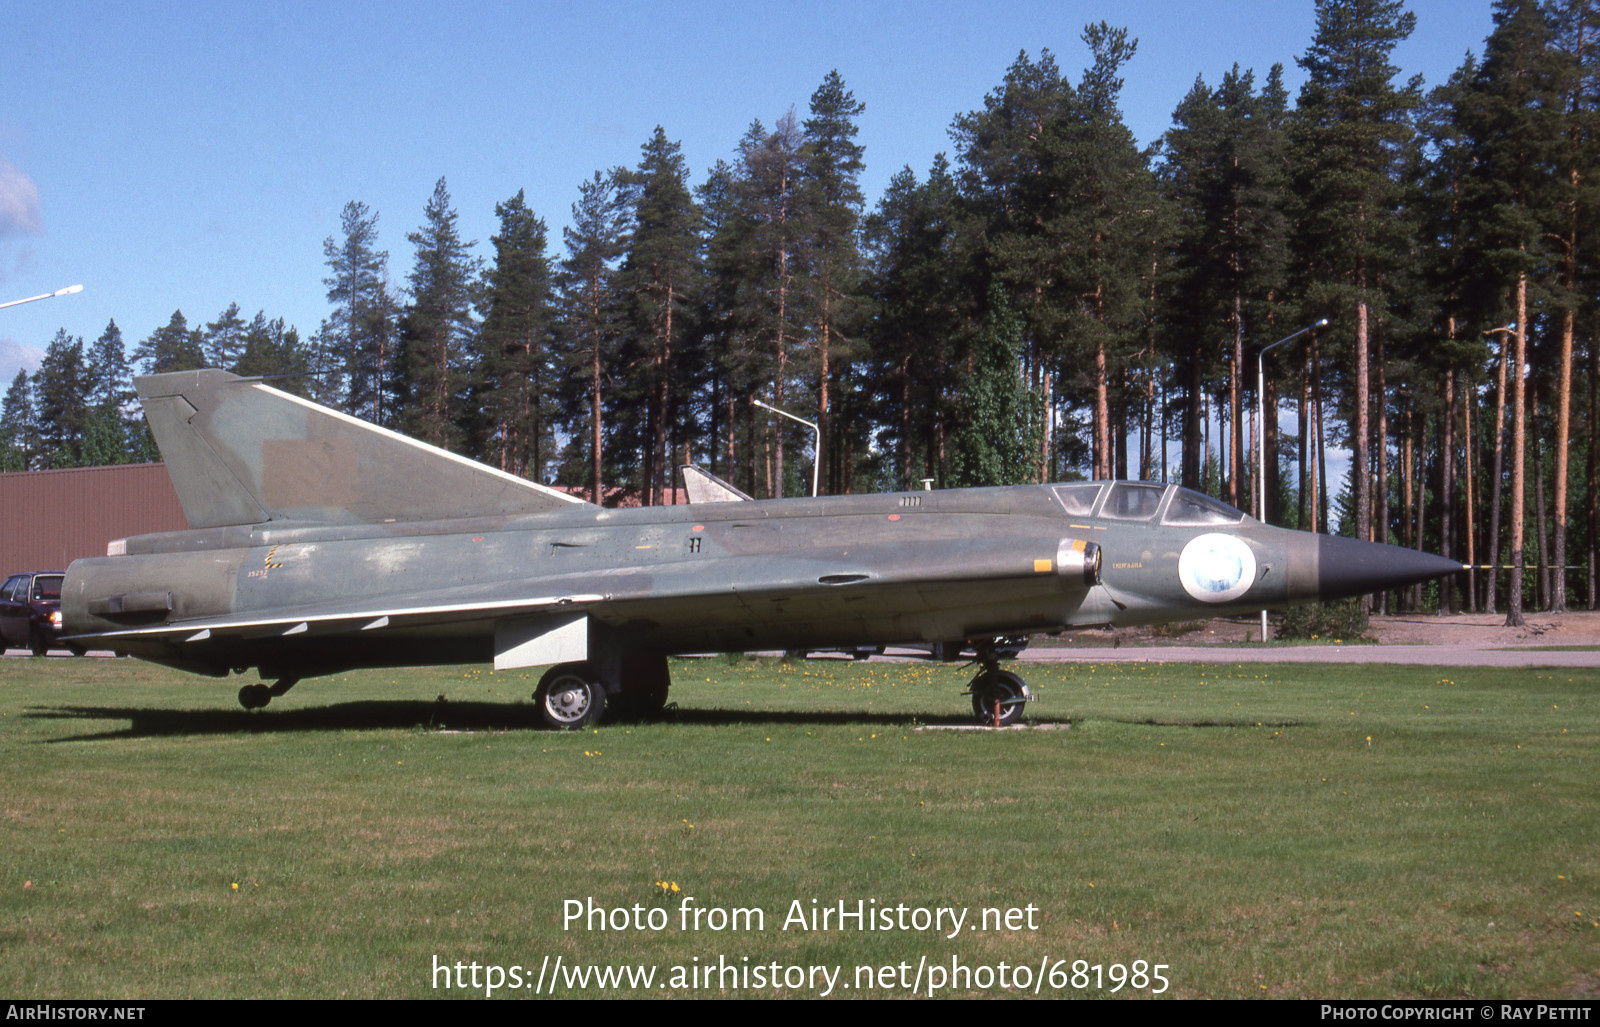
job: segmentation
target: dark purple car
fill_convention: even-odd
[[[5,649],[27,648],[35,655],[44,656],[50,648],[61,648],[59,641],[61,629],[60,594],[64,575],[62,571],[40,571],[11,575],[0,587],[0,633]],[[76,655],[83,651],[76,647],[66,647]]]

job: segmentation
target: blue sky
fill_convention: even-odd
[[[114,317],[131,348],[181,308],[192,326],[214,319],[232,301],[314,333],[326,312],[322,241],[337,232],[341,208],[354,198],[376,211],[393,279],[402,284],[413,260],[408,241],[439,176],[447,179],[464,237],[488,255],[496,205],[524,189],[529,206],[549,223],[556,256],[579,182],[601,169],[634,164],[657,123],[682,144],[694,183],[731,151],[753,118],[768,125],[792,106],[801,114],[828,70],[837,68],[866,111],[859,121],[869,205],[903,164],[922,174],[948,141],[953,116],[980,106],[1020,51],[1050,50],[1074,77],[1087,56],[1079,35],[1087,22],[1107,20],[1140,39],[1121,105],[1141,142],[1155,141],[1198,74],[1213,84],[1235,63],[1263,75],[1280,61],[1293,94],[1303,79],[1294,63],[1311,41],[1316,21],[1311,0],[1009,0],[1005,2],[811,2],[371,3],[100,3],[12,0],[0,44],[0,303],[82,282],[83,293],[0,311],[0,387],[35,362],[59,327],[92,341]],[[1439,84],[1492,29],[1489,0],[1410,0],[1419,25],[1395,57],[1403,72]]]

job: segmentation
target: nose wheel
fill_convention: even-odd
[[[1018,723],[1022,718],[1026,703],[1034,698],[1020,677],[1010,671],[985,669],[971,682],[970,689],[974,714],[979,723],[987,726],[1004,727]]]
[[[979,724],[995,727],[1008,727],[1021,721],[1026,704],[1036,697],[1028,691],[1024,681],[1016,674],[1000,668],[992,641],[979,646],[978,653],[981,670],[969,685],[974,715]]]

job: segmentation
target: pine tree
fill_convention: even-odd
[[[37,426],[41,465],[53,468],[77,467],[83,464],[83,443],[90,421],[90,377],[86,365],[83,339],[72,337],[62,328],[49,344],[39,368],[33,377],[32,390],[35,407],[34,422]]]
[[[458,215],[451,205],[445,179],[440,178],[426,206],[424,224],[406,237],[416,247],[415,262],[407,283],[412,297],[401,318],[402,374],[397,390],[397,415],[407,433],[446,449],[458,449],[461,439],[457,419],[462,413],[458,395],[467,383],[466,359],[476,326],[471,313],[478,287],[479,264],[468,252],[475,243],[462,243],[457,228]]]
[[[1374,454],[1370,386],[1374,329],[1388,315],[1383,280],[1408,254],[1408,232],[1400,212],[1404,184],[1400,171],[1412,138],[1412,118],[1421,98],[1417,81],[1396,87],[1397,69],[1391,62],[1393,49],[1412,32],[1416,21],[1399,0],[1317,0],[1317,33],[1305,56],[1297,61],[1308,77],[1290,126],[1295,168],[1297,274],[1310,318],[1323,314],[1334,322],[1325,335],[1349,346],[1348,369],[1351,386],[1350,443],[1353,454],[1353,530],[1357,538],[1371,538],[1375,532],[1371,469]]]
[[[474,377],[480,388],[485,420],[491,435],[481,451],[497,460],[501,470],[541,480],[551,444],[550,408],[553,379],[553,323],[551,270],[546,251],[546,223],[529,210],[521,192],[496,208],[501,232],[490,238],[495,248],[495,261],[487,276],[483,323],[478,334],[478,368]]]
[[[177,371],[203,369],[206,365],[202,336],[199,331],[189,329],[186,319],[180,310],[174,312],[168,324],[158,329],[136,347],[131,359],[142,364],[146,374],[159,374]]]
[[[968,335],[965,294],[957,266],[957,190],[944,156],[938,156],[925,182],[919,184],[909,167],[896,174],[863,228],[871,274],[869,285],[872,306],[869,331],[873,357],[872,386],[880,402],[875,412],[885,440],[894,446],[889,487],[910,491],[919,476],[944,480],[943,444],[952,412],[952,370]]]
[[[132,402],[134,395],[131,385],[131,374],[121,331],[113,319],[92,346],[88,359],[89,389],[90,401],[95,410],[116,412],[120,416],[122,409]]]
[[[293,326],[286,329],[283,318],[267,320],[263,311],[258,311],[242,335],[243,344],[235,372],[244,376],[282,378],[272,383],[275,388],[302,395],[307,393],[305,376],[310,368],[311,356],[301,342],[298,332]]]
[[[387,252],[376,248],[378,215],[361,202],[349,201],[341,213],[341,243],[330,236],[322,244],[329,276],[323,279],[329,303],[335,307],[317,334],[317,369],[321,378],[319,397],[353,414],[386,425],[391,412],[385,402],[384,390],[395,373],[394,309],[388,293]]]
[[[563,230],[567,256],[562,262],[559,281],[564,362],[569,382],[583,385],[582,394],[569,393],[569,422],[576,437],[580,423],[587,427],[591,499],[598,506],[603,499],[603,411],[606,375],[615,355],[619,298],[614,285],[616,264],[621,254],[627,213],[618,192],[619,173],[604,174],[596,170],[593,178],[580,184],[580,198],[572,207],[572,225]]]
[[[1184,422],[1184,481],[1198,480],[1201,394],[1221,375],[1220,349],[1212,341],[1228,338],[1229,465],[1233,472],[1223,498],[1242,508],[1249,506],[1240,469],[1248,462],[1241,431],[1245,418],[1242,376],[1246,336],[1265,337],[1274,325],[1284,288],[1286,220],[1282,173],[1285,146],[1284,115],[1287,98],[1281,86],[1281,67],[1275,65],[1262,92],[1254,92],[1253,73],[1233,68],[1215,90],[1199,80],[1174,114],[1174,125],[1163,138],[1161,174],[1172,215],[1162,321],[1170,331],[1169,347],[1175,364],[1182,369],[1187,394]],[[1275,480],[1276,404],[1270,404],[1268,474]]]
[[[1561,137],[1560,66],[1551,48],[1549,24],[1534,0],[1500,0],[1494,9],[1495,24],[1478,75],[1460,110],[1464,129],[1472,142],[1473,172],[1470,183],[1479,257],[1494,274],[1503,293],[1511,296],[1511,315],[1516,327],[1510,338],[1512,427],[1510,543],[1510,574],[1506,624],[1523,624],[1523,577],[1525,521],[1527,411],[1525,370],[1528,364],[1530,320],[1547,284],[1546,228],[1554,219],[1557,203],[1556,179],[1549,171],[1559,161]]]
[[[852,324],[862,271],[858,232],[864,200],[858,181],[864,166],[863,147],[854,140],[858,131],[855,121],[866,109],[845,87],[841,75],[834,69],[810,98],[809,117],[804,121],[803,152],[809,223],[814,322],[812,331],[818,401],[818,460],[827,471],[825,493],[844,490],[843,469],[832,461],[834,441],[831,400],[848,362],[858,354],[851,340],[855,329],[840,330]]]
[[[0,471],[23,471],[32,469],[37,446],[37,427],[28,374],[25,369],[19,369],[7,390],[0,408]]]
[[[768,235],[768,220],[750,179],[752,168],[747,158],[762,146],[768,134],[758,121],[751,124],[736,150],[739,156],[734,165],[719,159],[697,191],[702,214],[707,280],[701,323],[705,339],[714,355],[713,396],[715,435],[723,450],[720,473],[754,496],[762,492],[759,471],[771,462],[757,455],[758,447],[770,454],[770,441],[759,441],[753,398],[772,396],[775,360],[768,311],[778,292],[769,292],[770,270],[764,247],[757,244]]]
[[[1070,130],[1072,158],[1089,168],[1081,183],[1077,235],[1084,241],[1074,270],[1082,298],[1076,320],[1080,331],[1093,340],[1095,433],[1099,477],[1126,477],[1126,382],[1128,368],[1138,350],[1144,347],[1149,314],[1151,264],[1164,228],[1160,199],[1153,176],[1118,108],[1124,66],[1133,58],[1138,44],[1125,31],[1102,22],[1086,28],[1082,37],[1094,58],[1078,83],[1078,122]]]
[[[1160,222],[1153,178],[1118,108],[1122,69],[1135,53],[1137,41],[1101,22],[1087,27],[1082,35],[1093,59],[1076,86],[1061,75],[1048,51],[1035,63],[1023,54],[1008,72],[1004,86],[987,97],[985,109],[957,119],[952,131],[960,149],[964,193],[984,235],[979,258],[1004,285],[1026,322],[1030,348],[1025,362],[1041,370],[1040,385],[1053,397],[1055,380],[1071,369],[1091,369],[1069,380],[1079,398],[1091,407],[1093,465],[1096,476],[1112,477],[1116,454],[1112,394],[1144,329],[1150,252]]]
[[[670,463],[668,443],[669,429],[684,411],[674,406],[674,378],[693,319],[693,304],[700,286],[699,213],[687,185],[688,172],[678,143],[669,141],[659,125],[650,141],[643,145],[641,163],[624,181],[626,201],[631,211],[631,229],[625,244],[626,255],[619,276],[627,306],[626,317],[636,393],[645,410],[642,493],[648,506],[662,503]]]
[[[1565,613],[1568,521],[1568,473],[1571,430],[1572,370],[1578,311],[1584,302],[1585,281],[1594,273],[1594,215],[1600,207],[1600,184],[1593,171],[1600,163],[1600,3],[1595,0],[1558,0],[1548,6],[1553,48],[1557,60],[1561,109],[1557,186],[1550,234],[1558,249],[1559,342],[1554,483],[1554,565],[1557,569],[1552,611]],[[1592,423],[1596,411],[1588,412]]]
[[[753,352],[746,333],[741,331],[735,315],[741,280],[739,229],[740,215],[736,199],[735,168],[721,158],[712,165],[705,182],[695,188],[695,196],[702,215],[701,234],[704,241],[705,281],[698,318],[702,346],[708,355],[709,393],[705,400],[708,415],[709,461],[711,471],[733,481],[738,478],[738,410],[757,389],[751,384],[761,377],[750,373],[747,365]]]
[[[1448,81],[1430,92],[1418,126],[1424,142],[1414,175],[1416,195],[1413,202],[1421,239],[1437,241],[1437,245],[1418,246],[1416,264],[1431,305],[1432,341],[1420,358],[1422,373],[1444,387],[1440,449],[1440,553],[1460,557],[1471,568],[1480,562],[1476,545],[1474,440],[1466,430],[1479,381],[1479,371],[1490,364],[1490,353],[1477,327],[1489,323],[1500,311],[1495,287],[1481,281],[1482,262],[1476,259],[1471,242],[1470,207],[1464,194],[1473,170],[1471,149],[1460,122],[1460,109],[1477,75],[1477,61],[1470,55]],[[1477,609],[1477,571],[1469,569],[1466,580],[1467,609]],[[1453,588],[1441,590],[1440,612],[1453,612]],[[1458,449],[1465,458],[1458,466]]]
[[[1081,208],[1075,177],[1080,155],[1065,152],[1066,123],[1074,122],[1075,90],[1058,68],[1053,55],[1046,49],[1035,62],[1023,52],[1010,67],[1001,86],[986,97],[984,108],[957,117],[950,131],[957,147],[964,236],[971,238],[972,259],[980,276],[996,278],[1007,287],[1026,323],[1026,363],[1034,369],[1047,406],[1047,433],[1052,429],[1060,369],[1067,360],[1067,338],[1076,336],[1069,322],[1078,305],[1079,290],[1069,268],[1071,250],[1083,245],[1075,219]],[[1057,440],[1047,437],[1046,446],[1053,451]]]
[[[90,411],[82,448],[82,460],[85,466],[124,464],[134,459],[130,437],[133,427],[125,411],[134,398],[129,367],[121,332],[113,319],[90,349],[86,361],[88,400]]]
[[[730,354],[733,386],[745,402],[750,469],[760,471],[766,496],[782,496],[787,474],[785,456],[794,425],[784,419],[757,413],[749,401],[760,396],[780,408],[787,408],[797,371],[797,356],[811,337],[813,311],[811,234],[803,140],[792,110],[780,117],[771,132],[754,120],[738,145],[738,160],[729,183],[729,213],[722,218],[711,247],[720,274],[733,278],[728,296],[736,349]],[[759,488],[751,478],[752,495]]]
[[[236,302],[230,304],[219,316],[217,320],[207,324],[204,331],[203,350],[208,366],[233,372],[243,352],[246,326],[239,316],[239,307]]]
[[[1180,481],[1191,489],[1200,487],[1202,479],[1202,415],[1205,395],[1220,374],[1219,348],[1211,343],[1219,336],[1225,315],[1219,307],[1227,297],[1221,275],[1226,265],[1217,258],[1217,210],[1225,193],[1218,182],[1226,172],[1222,157],[1225,135],[1223,111],[1212,88],[1199,78],[1173,113],[1173,124],[1162,139],[1160,153],[1161,184],[1171,206],[1170,246],[1163,291],[1163,317],[1169,333],[1170,356],[1182,390],[1182,433]]]

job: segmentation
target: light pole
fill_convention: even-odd
[[[83,286],[79,284],[60,289],[53,292],[8,302],[0,303],[0,309],[51,298],[82,292]]]
[[[818,473],[820,461],[820,430],[817,424],[805,420],[753,397],[752,402],[756,405],[796,422],[811,428],[814,434],[813,489],[813,498],[818,495]],[[780,494],[783,486],[779,483]]]
[[[1324,318],[1311,325],[1301,329],[1263,348],[1258,355],[1258,416],[1257,425],[1258,447],[1258,493],[1259,499],[1258,512],[1262,522],[1266,523],[1265,431],[1265,406],[1264,357],[1268,351],[1283,345],[1316,328],[1323,327],[1330,323]],[[1268,639],[1268,612],[1264,608],[1261,612],[1261,639],[1264,643]]]

